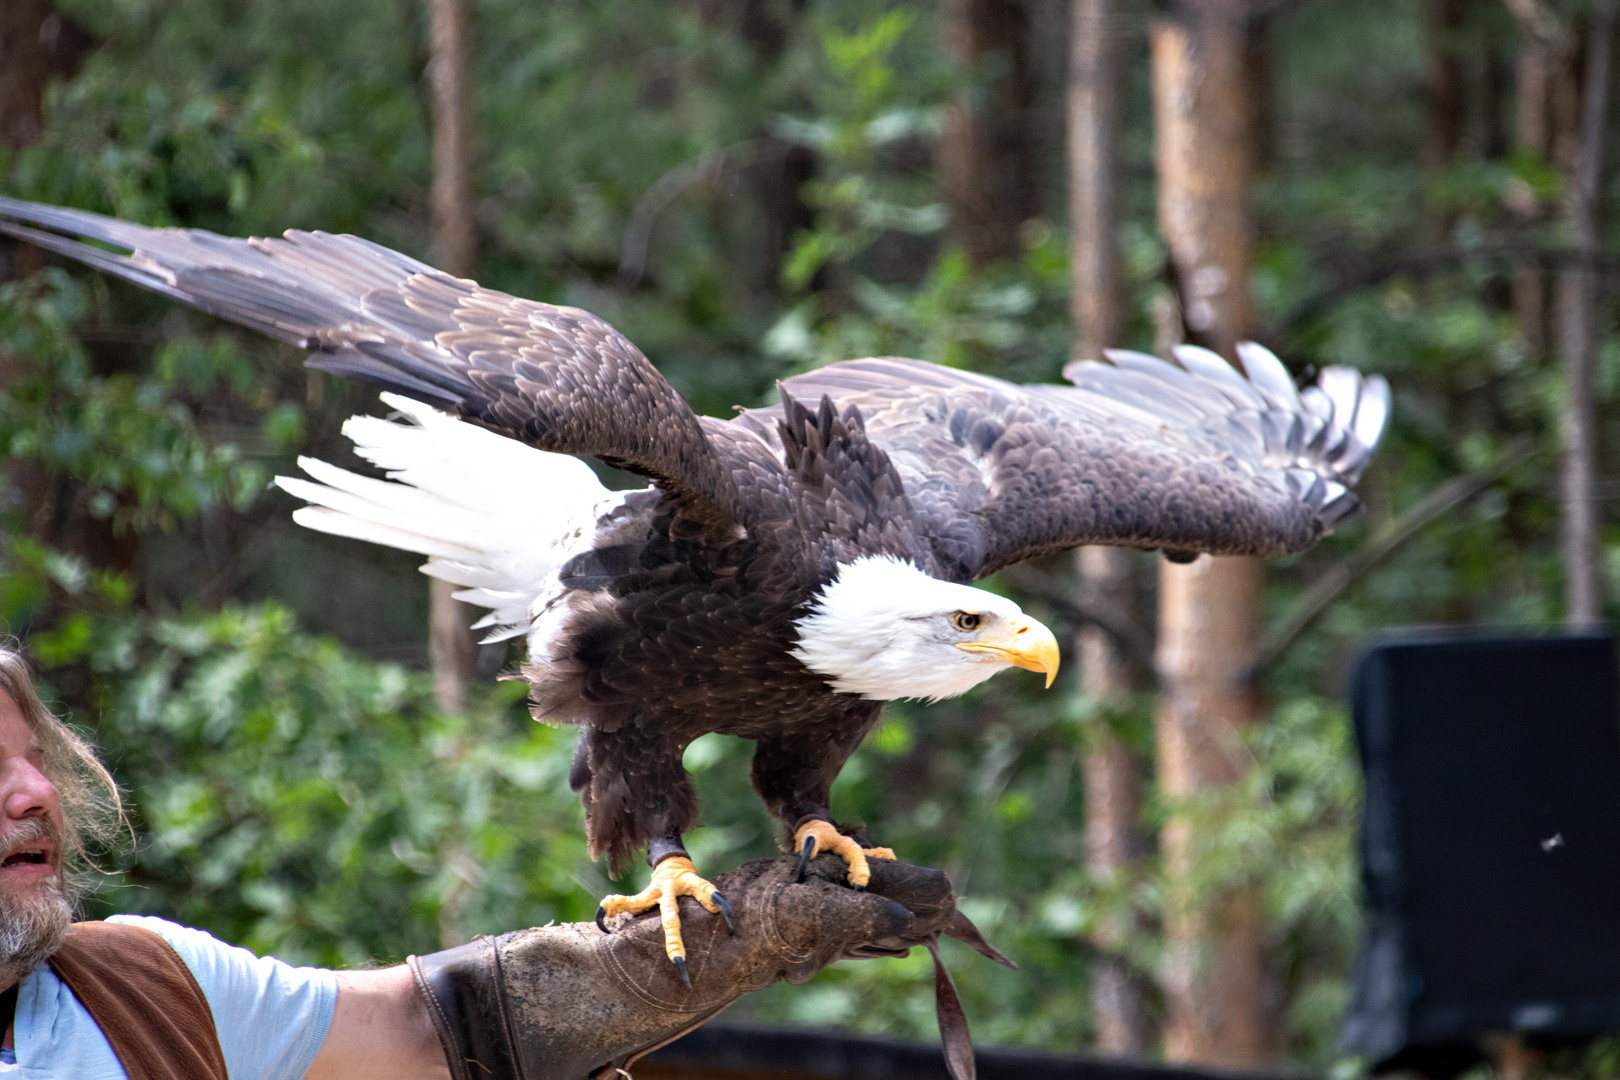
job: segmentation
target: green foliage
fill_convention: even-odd
[[[905,354],[957,366],[998,357],[1003,370],[1037,367],[1042,378],[1065,343],[1041,332],[1054,324],[1052,302],[1060,309],[1067,278],[1064,257],[1050,230],[1032,237],[1027,262],[988,280],[971,272],[961,252],[945,252],[925,266],[919,283],[912,274],[899,282],[884,282],[880,275],[886,262],[874,249],[881,242],[914,244],[943,230],[947,216],[930,179],[901,164],[897,150],[940,131],[944,97],[961,83],[942,64],[905,56],[915,36],[915,12],[900,8],[876,15],[852,31],[825,24],[820,29],[822,72],[812,99],[820,114],[779,122],[780,130],[819,151],[819,176],[804,187],[804,200],[815,213],[815,225],[799,235],[782,271],[789,291],[811,293],[784,313],[764,336],[765,350],[804,369],[856,356]],[[913,78],[901,79],[898,66],[908,59]]]
[[[581,816],[566,783],[572,735],[531,721],[515,706],[522,689],[509,683],[458,718],[437,715],[424,675],[357,659],[333,642],[299,633],[285,609],[267,605],[199,618],[103,622],[83,645],[101,703],[96,736],[130,794],[143,839],[105,895],[107,907],[158,912],[291,961],[344,967],[439,948],[442,938],[590,916],[593,899],[579,887]]]
[[[12,461],[30,461],[49,471],[74,477],[90,516],[110,521],[114,529],[168,528],[216,500],[239,509],[249,506],[266,480],[261,472],[240,460],[236,446],[211,444],[194,415],[176,396],[207,393],[218,379],[242,374],[227,343],[174,342],[161,350],[151,374],[97,374],[72,329],[87,314],[84,291],[60,270],[52,269],[37,280],[0,284],[0,358],[9,365],[8,377],[0,393],[0,450]]]
[[[164,619],[131,610],[124,581],[22,541],[0,565],[5,596],[63,592],[78,609],[29,636],[30,651],[47,669],[46,699],[66,688],[94,709],[93,739],[120,780],[139,839],[134,849],[106,853],[108,875],[87,905],[92,916],[121,911],[161,914],[295,962],[350,966],[434,949],[481,932],[588,917],[607,883],[584,858],[579,804],[566,787],[573,733],[533,723],[520,707],[521,684],[501,683],[458,717],[438,713],[425,675],[359,658],[332,641],[302,633],[286,610],[274,604]]]
[[[59,701],[101,746],[129,793],[141,840],[119,854],[93,909],[159,912],[296,961],[342,964],[397,957],[471,933],[584,916],[612,885],[586,859],[577,803],[565,786],[573,733],[532,724],[503,683],[457,718],[436,711],[424,679],[423,585],[411,559],[297,531],[266,481],[300,453],[342,459],[341,419],[376,405],[369,393],[301,370],[300,355],[102,279],[54,268],[0,289],[0,629],[24,635]],[[783,373],[857,355],[906,354],[1026,381],[1055,379],[1070,349],[1064,228],[1032,221],[1019,260],[977,271],[949,243],[931,153],[946,103],[983,75],[946,62],[930,5],[853,0],[751,5],[486,1],[477,6],[474,91],[482,281],[516,293],[589,307],[627,332],[703,413],[761,401]],[[1361,486],[1368,518],[1271,571],[1264,610],[1278,618],[1331,566],[1447,479],[1492,462],[1520,439],[1538,452],[1498,484],[1421,531],[1348,589],[1264,674],[1272,719],[1252,734],[1253,771],[1220,796],[1176,807],[1150,791],[1149,826],[1176,810],[1201,823],[1195,887],[1254,884],[1267,901],[1287,1053],[1299,1069],[1354,1075],[1333,1049],[1358,922],[1353,841],[1358,788],[1339,692],[1348,657],[1380,625],[1441,620],[1548,626],[1560,615],[1553,476],[1560,377],[1525,341],[1505,300],[1514,266],[1485,254],[1523,231],[1513,206],[1556,199],[1559,173],[1534,157],[1469,155],[1438,175],[1421,170],[1421,11],[1407,0],[1292,5],[1271,20],[1273,148],[1257,190],[1256,294],[1265,338],[1299,371],[1336,362],[1389,375],[1397,396],[1391,439]],[[78,76],[51,88],[44,139],[0,158],[0,190],[138,219],[243,234],[301,227],[357,232],[420,257],[426,252],[430,151],[420,10],[394,2],[58,1],[100,38]],[[971,915],[1024,969],[1011,973],[949,944],[946,949],[980,1040],[1074,1050],[1091,1043],[1088,976],[1097,928],[1127,914],[1137,927],[1120,951],[1149,977],[1162,969],[1163,878],[1153,853],[1112,881],[1085,873],[1082,754],[1106,730],[1151,760],[1149,700],[1104,709],[1073,694],[1072,667],[1050,695],[1015,672],[954,703],[896,706],[838,779],[834,809],[910,859],[948,867]],[[837,967],[805,987],[776,987],[739,1007],[752,1016],[933,1038],[929,965],[921,958]],[[1132,53],[1121,230],[1129,289],[1126,345],[1150,349],[1165,295],[1164,248],[1154,231],[1144,57]],[[687,749],[707,822],[687,839],[705,871],[776,851],[777,831],[748,787],[746,743],[707,736]],[[1456,260],[1366,274],[1437,232]],[[646,272],[634,286],[615,283],[630,227],[645,228]],[[1602,405],[1620,391],[1620,345],[1603,351]],[[1472,32],[1501,60],[1503,27],[1487,20]],[[1058,156],[1049,154],[1046,206],[1063,204]],[[809,183],[778,165],[789,151],[811,161]],[[1063,618],[1035,596],[1025,606],[1056,626]],[[1609,529],[1609,559],[1620,582],[1620,535]]]
[[[819,113],[817,119],[786,122],[783,129],[821,152],[822,175],[805,186],[802,196],[817,213],[816,226],[800,235],[783,269],[783,280],[791,290],[804,290],[824,269],[844,267],[873,245],[883,230],[898,228],[920,234],[936,232],[946,223],[941,205],[911,206],[885,198],[889,188],[877,170],[879,150],[896,141],[937,130],[937,112],[900,99],[894,55],[915,22],[914,13],[900,7],[876,17],[871,22],[847,32],[833,25],[822,25],[820,33],[825,72],[816,85],[814,101]]]

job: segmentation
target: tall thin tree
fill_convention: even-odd
[[[1072,309],[1075,332],[1074,359],[1096,358],[1120,342],[1123,304],[1115,196],[1120,72],[1118,0],[1073,0],[1067,117],[1071,232]],[[1089,737],[1084,760],[1089,871],[1101,880],[1113,881],[1130,872],[1142,851],[1140,827],[1143,782],[1134,752],[1104,721]],[[1095,938],[1099,956],[1092,973],[1092,1000],[1097,1050],[1114,1055],[1140,1056],[1148,1053],[1151,1034],[1140,981],[1119,953],[1133,922],[1130,912],[1121,910],[1099,927]],[[1077,632],[1082,691],[1100,706],[1103,719],[1141,687],[1141,675],[1118,644],[1099,627],[1087,625]],[[1117,547],[1085,547],[1076,553],[1086,602],[1134,614],[1133,553]]]
[[[1425,226],[1431,246],[1448,240],[1454,216],[1437,197],[1443,175],[1453,164],[1461,147],[1466,123],[1466,88],[1460,40],[1468,0],[1423,0],[1426,41],[1426,65],[1424,83],[1426,128],[1422,151],[1422,161],[1429,186],[1430,204],[1425,217]]]
[[[37,142],[42,134],[44,95],[49,72],[40,35],[51,8],[47,0],[10,0],[0,4],[0,145],[14,150]],[[46,516],[46,475],[39,463],[20,456],[7,457],[0,478],[0,496],[20,510],[31,531],[37,531]],[[41,249],[8,237],[0,239],[0,283],[26,278],[43,266]],[[18,374],[14,364],[0,362],[0,391],[7,390]]]
[[[1567,397],[1561,426],[1560,503],[1566,582],[1566,622],[1573,628],[1591,627],[1603,621],[1603,594],[1596,497],[1597,425],[1594,400],[1597,335],[1595,326],[1597,313],[1594,259],[1598,252],[1597,222],[1615,15],[1614,0],[1603,0],[1594,7],[1587,30],[1580,108],[1569,127],[1562,154],[1567,179],[1561,216],[1574,257],[1562,270],[1557,279],[1557,336],[1565,377]]]
[[[51,0],[5,0],[0,3],[0,147],[16,150],[38,143],[45,134],[45,95],[51,79],[72,77],[95,39],[83,28],[57,11]],[[0,501],[19,511],[31,539],[80,553],[112,556],[103,561],[128,572],[137,565],[138,544],[134,529],[115,532],[107,519],[81,517],[70,526],[73,516],[55,513],[53,504],[61,493],[54,493],[41,462],[24,456],[9,456],[0,467]],[[0,238],[0,283],[24,279],[45,267],[42,249],[19,240]],[[0,359],[0,393],[18,377],[19,369],[14,363]],[[72,536],[57,531],[66,527]]]
[[[43,130],[43,94],[50,73],[47,54],[42,38],[48,20],[53,14],[50,0],[8,0],[0,8],[0,82],[0,145],[18,147],[38,142]]]
[[[1534,264],[1519,268],[1515,282],[1515,306],[1525,344],[1534,350],[1552,345],[1561,362],[1567,390],[1560,416],[1560,528],[1565,570],[1565,620],[1573,629],[1594,626],[1603,620],[1603,587],[1596,488],[1598,430],[1595,411],[1597,291],[1593,260],[1598,252],[1598,218],[1616,6],[1613,0],[1599,0],[1591,9],[1583,32],[1542,0],[1503,0],[1519,29],[1517,141],[1520,147],[1556,164],[1564,179],[1557,221],[1572,257],[1555,277],[1552,306],[1547,304],[1546,275]],[[1514,200],[1520,213],[1534,223],[1544,210],[1526,190]]]
[[[468,80],[469,0],[429,0],[431,57],[428,72],[433,106],[434,173],[431,194],[431,257],[438,268],[459,277],[472,277],[476,267],[476,237],[471,200],[471,127]],[[430,650],[436,699],[442,709],[457,713],[465,707],[467,685],[476,667],[477,649],[469,627],[475,610],[453,598],[455,585],[433,578],[430,587]]]
[[[1252,328],[1253,312],[1249,288],[1253,238],[1248,202],[1252,168],[1252,111],[1245,63],[1250,14],[1246,0],[1180,0],[1152,25],[1151,40],[1159,226],[1168,244],[1187,329],[1194,340],[1233,358],[1235,342]],[[1257,718],[1257,701],[1245,677],[1252,659],[1260,567],[1253,559],[1202,557],[1188,565],[1162,564],[1157,655],[1160,696],[1156,718],[1157,772],[1160,789],[1173,800],[1194,800],[1239,779],[1248,764],[1239,736]],[[1242,888],[1204,895],[1194,886],[1196,855],[1203,845],[1196,818],[1182,811],[1171,816],[1160,837],[1167,873],[1165,987],[1168,1009],[1165,1049],[1169,1058],[1244,1068],[1264,1065],[1273,1055],[1267,952],[1259,897]]]
[[[939,145],[938,174],[944,200],[949,210],[951,234],[975,266],[1016,256],[1020,249],[1020,227],[1037,212],[1036,167],[1029,128],[1034,82],[1028,39],[1029,13],[1027,0],[943,0],[940,6],[941,33],[946,50],[965,68],[972,87],[949,107]]]
[[[52,78],[72,77],[93,40],[84,29],[57,11],[51,0],[8,0],[0,5],[0,146],[16,149],[38,143],[44,134],[46,88]],[[8,239],[0,241],[0,281],[25,277],[44,265],[39,247]]]
[[[429,0],[430,28],[429,80],[433,107],[434,174],[431,192],[431,258],[440,269],[460,277],[472,277],[476,267],[476,236],[471,199],[472,135],[469,94],[469,0]],[[476,669],[477,648],[470,629],[475,609],[453,598],[455,586],[434,577],[430,586],[430,653],[436,701],[447,713],[465,710],[467,686]],[[462,910],[480,871],[460,837],[453,837],[445,843],[445,863],[453,876],[440,902],[439,925],[441,947],[450,948],[469,940],[462,923]]]
[[[1520,154],[1550,164],[1554,158],[1553,139],[1557,114],[1571,107],[1565,100],[1576,90],[1567,69],[1575,44],[1573,34],[1558,16],[1538,0],[1504,0],[1518,27],[1519,41],[1516,76],[1515,145]],[[1513,302],[1521,339],[1528,352],[1540,356],[1550,344],[1548,324],[1548,275],[1533,257],[1516,268],[1513,286]],[[1511,187],[1507,204],[1525,226],[1538,227],[1545,222],[1547,207],[1531,185],[1522,181]]]

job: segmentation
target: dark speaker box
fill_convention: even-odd
[[[1342,1039],[1344,1049],[1391,1066],[1464,1062],[1486,1033],[1522,1033],[1539,1044],[1577,1043],[1620,1029],[1620,690],[1614,641],[1605,636],[1467,638],[1430,632],[1385,638],[1362,655],[1351,677],[1351,706],[1367,786],[1361,840],[1367,921]]]

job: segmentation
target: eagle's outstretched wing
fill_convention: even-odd
[[[889,452],[946,576],[965,581],[1038,552],[1094,542],[1189,552],[1274,555],[1308,546],[1359,505],[1347,489],[1370,457],[1388,413],[1388,386],[1340,367],[1324,371],[1319,386],[1299,394],[1281,363],[1259,346],[1244,346],[1248,379],[1203,349],[1178,350],[1179,367],[1137,353],[1110,353],[1113,363],[1073,363],[1066,372],[1074,386],[1023,386],[908,359],[848,361],[786,381],[789,394],[859,407],[872,440]],[[717,506],[738,522],[784,508],[777,409],[749,411],[733,422],[698,418],[633,344],[599,318],[580,310],[519,299],[461,280],[358,237],[291,231],[281,239],[230,239],[200,230],[151,229],[95,214],[0,198],[0,231],[82,261],[169,297],[314,351],[313,367],[353,376],[448,410],[542,450],[595,455]],[[122,248],[127,256],[78,241],[79,237]]]
[[[804,400],[829,396],[838,407],[857,406],[872,440],[888,452],[931,536],[944,573],[966,581],[1037,553],[1096,542],[1159,549],[1178,557],[1195,552],[1272,556],[1306,548],[1360,507],[1350,488],[1370,459],[1388,418],[1388,384],[1341,367],[1325,369],[1316,386],[1299,393],[1283,365],[1268,350],[1248,342],[1239,348],[1248,378],[1210,351],[1186,347],[1175,352],[1180,366],[1139,353],[1109,352],[1110,363],[1079,361],[1064,371],[1074,385],[1021,385],[915,360],[879,358],[838,363],[785,381],[784,391]],[[744,412],[734,422],[771,441],[780,407]]]
[[[667,487],[702,497],[737,515],[736,489],[692,410],[635,346],[602,320],[582,310],[524,300],[459,279],[359,237],[289,230],[282,239],[233,239],[200,230],[147,228],[96,214],[0,197],[0,231],[74,258],[181,302],[315,352],[310,366],[364,380],[452,412],[545,451],[593,455],[656,480]],[[72,239],[78,236],[128,250],[124,256]]]

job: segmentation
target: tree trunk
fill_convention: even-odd
[[[1072,314],[1075,328],[1074,359],[1100,359],[1104,349],[1120,345],[1123,299],[1119,278],[1120,252],[1116,206],[1116,173],[1119,82],[1116,0],[1073,0],[1068,115],[1068,142],[1071,237]]]
[[[1521,30],[1521,44],[1516,73],[1517,97],[1515,131],[1515,148],[1544,160],[1550,159],[1548,111],[1555,71],[1555,61],[1538,37]],[[1546,274],[1538,263],[1530,259],[1516,268],[1513,285],[1513,303],[1521,340],[1527,352],[1538,356],[1548,347]],[[1528,225],[1534,225],[1543,215],[1534,190],[1526,183],[1515,187],[1509,201],[1510,208]]]
[[[1021,226],[1037,213],[1036,169],[1028,118],[1035,89],[1028,45],[1029,15],[1026,0],[944,0],[940,7],[941,30],[947,52],[968,69],[973,88],[948,109],[939,147],[938,168],[943,197],[950,213],[952,236],[975,266],[1019,256]]]
[[[1241,730],[1256,719],[1255,693],[1241,680],[1252,656],[1255,608],[1262,577],[1257,560],[1203,556],[1187,566],[1164,565],[1160,578],[1160,617],[1157,653],[1161,692],[1156,721],[1158,783],[1172,800],[1200,796],[1240,779],[1249,763],[1241,744]],[[1241,1070],[1264,1067],[1272,1057],[1270,1002],[1273,996],[1268,970],[1264,921],[1259,896],[1250,889],[1198,894],[1193,887],[1196,853],[1209,844],[1192,819],[1177,814],[1160,833],[1166,879],[1165,933],[1168,961],[1164,977],[1168,1011],[1164,1054],[1171,1061],[1192,1061]]]
[[[1430,246],[1437,246],[1448,240],[1453,222],[1451,213],[1443,206],[1435,205],[1434,188],[1441,176],[1456,160],[1465,127],[1465,79],[1458,39],[1465,11],[1465,0],[1424,0],[1426,44],[1426,66],[1424,86],[1427,123],[1422,158],[1426,180],[1430,186],[1430,206],[1426,222]]]
[[[1084,761],[1088,871],[1095,878],[1110,882],[1133,873],[1145,847],[1141,831],[1143,780],[1137,759],[1130,747],[1106,726],[1109,705],[1123,702],[1142,687],[1140,675],[1112,638],[1094,625],[1080,629],[1077,640],[1083,692],[1102,707],[1103,719],[1088,736]],[[1122,955],[1122,946],[1135,927],[1134,913],[1122,910],[1101,921],[1093,940],[1098,954],[1092,968],[1092,1001],[1097,1051],[1112,1055],[1139,1057],[1149,1054],[1152,1035],[1142,979]],[[1077,552],[1085,601],[1117,610],[1131,611],[1135,602],[1131,552],[1111,547],[1086,547]]]
[[[471,135],[468,83],[468,0],[430,0],[431,32],[430,86],[433,104],[434,174],[431,193],[432,213],[432,257],[437,268],[458,277],[471,277],[475,271],[476,245],[470,193]]]
[[[1517,24],[1520,44],[1516,67],[1516,106],[1514,140],[1518,150],[1544,162],[1554,161],[1553,137],[1558,113],[1573,112],[1574,81],[1569,65],[1573,43],[1572,36],[1556,15],[1538,0],[1504,0]],[[1513,286],[1513,303],[1521,340],[1529,353],[1538,357],[1550,347],[1548,275],[1539,263],[1530,259],[1516,269]],[[1529,229],[1545,223],[1547,210],[1528,183],[1514,183],[1506,199],[1509,208]]]
[[[1253,311],[1249,288],[1252,258],[1252,225],[1247,201],[1251,173],[1249,100],[1243,63],[1246,47],[1244,0],[1207,0],[1183,6],[1185,18],[1157,20],[1152,29],[1156,169],[1159,177],[1158,217],[1178,282],[1189,339],[1232,357],[1234,344],[1253,326]]]
[[[72,77],[94,40],[85,30],[56,12],[50,0],[0,0],[0,146],[15,150],[37,143],[44,135],[44,96],[50,79]],[[53,535],[54,502],[48,473],[36,458],[10,457],[0,468],[0,497],[19,512],[26,534],[36,541],[53,544],[58,538]],[[102,546],[113,557],[96,563],[121,570],[131,570],[137,558],[136,539],[131,531],[115,537],[108,521],[89,519],[87,525],[76,520],[70,528],[94,534],[92,544],[74,547]],[[0,283],[24,279],[44,268],[44,250],[23,241],[0,236]],[[0,362],[0,391],[4,391],[18,376],[15,361]]]
[[[432,219],[431,257],[438,268],[458,277],[471,277],[475,271],[476,243],[470,191],[471,131],[468,98],[468,0],[430,0],[431,34],[430,84],[433,107],[434,174],[431,195]],[[460,712],[465,708],[466,687],[476,668],[477,648],[470,629],[475,609],[454,599],[455,585],[433,578],[430,587],[430,652],[437,703],[445,711]]]
[[[52,9],[48,0],[6,0],[0,7],[0,144],[11,147],[30,145],[38,141],[43,131],[43,94],[49,74],[46,55],[42,42],[42,32]]]
[[[1075,329],[1074,359],[1100,359],[1103,350],[1119,344],[1123,305],[1115,201],[1119,81],[1116,1],[1112,0],[1073,0],[1068,121],[1070,178],[1072,306]],[[1142,849],[1140,830],[1142,779],[1133,751],[1109,730],[1098,730],[1087,744],[1084,763],[1089,872],[1103,880],[1130,873]],[[1145,1056],[1151,1035],[1141,982],[1118,952],[1132,928],[1130,915],[1123,912],[1095,935],[1098,958],[1093,966],[1092,1003],[1098,1051],[1112,1055]],[[1116,643],[1098,627],[1086,626],[1077,634],[1083,693],[1105,707],[1140,689],[1140,677]],[[1131,553],[1119,548],[1091,547],[1076,552],[1083,592],[1113,609],[1129,612],[1135,608]]]
[[[44,40],[47,22],[53,15],[50,0],[4,0],[0,5],[0,145],[15,149],[37,143],[43,134],[43,96],[51,73]],[[0,238],[0,282],[25,278],[43,267],[42,249],[10,238]]]
[[[1184,2],[1151,29],[1160,221],[1182,297],[1184,321],[1192,339],[1232,358],[1234,345],[1253,325],[1249,286],[1253,239],[1247,200],[1252,169],[1251,108],[1245,63],[1248,7],[1242,0]],[[1240,778],[1247,765],[1239,733],[1258,716],[1255,695],[1245,678],[1252,656],[1260,567],[1254,559],[1202,557],[1188,565],[1161,564],[1157,666],[1161,693],[1156,719],[1158,781],[1162,792],[1173,800],[1206,795]],[[1193,886],[1195,854],[1203,847],[1193,819],[1177,814],[1160,835],[1166,874],[1167,1016],[1166,1057],[1236,1068],[1262,1068],[1273,1057],[1270,986],[1262,909],[1258,895],[1246,889],[1201,896]]]
[[[1557,276],[1558,345],[1565,373],[1567,398],[1561,424],[1560,513],[1566,576],[1566,624],[1573,628],[1590,628],[1603,622],[1603,589],[1595,488],[1597,428],[1594,401],[1597,336],[1595,271],[1589,260],[1570,262]],[[1568,244],[1577,255],[1595,257],[1598,252],[1597,224],[1606,106],[1610,88],[1610,52],[1616,11],[1611,0],[1595,7],[1587,33],[1579,117],[1565,140],[1566,182],[1562,213]]]

